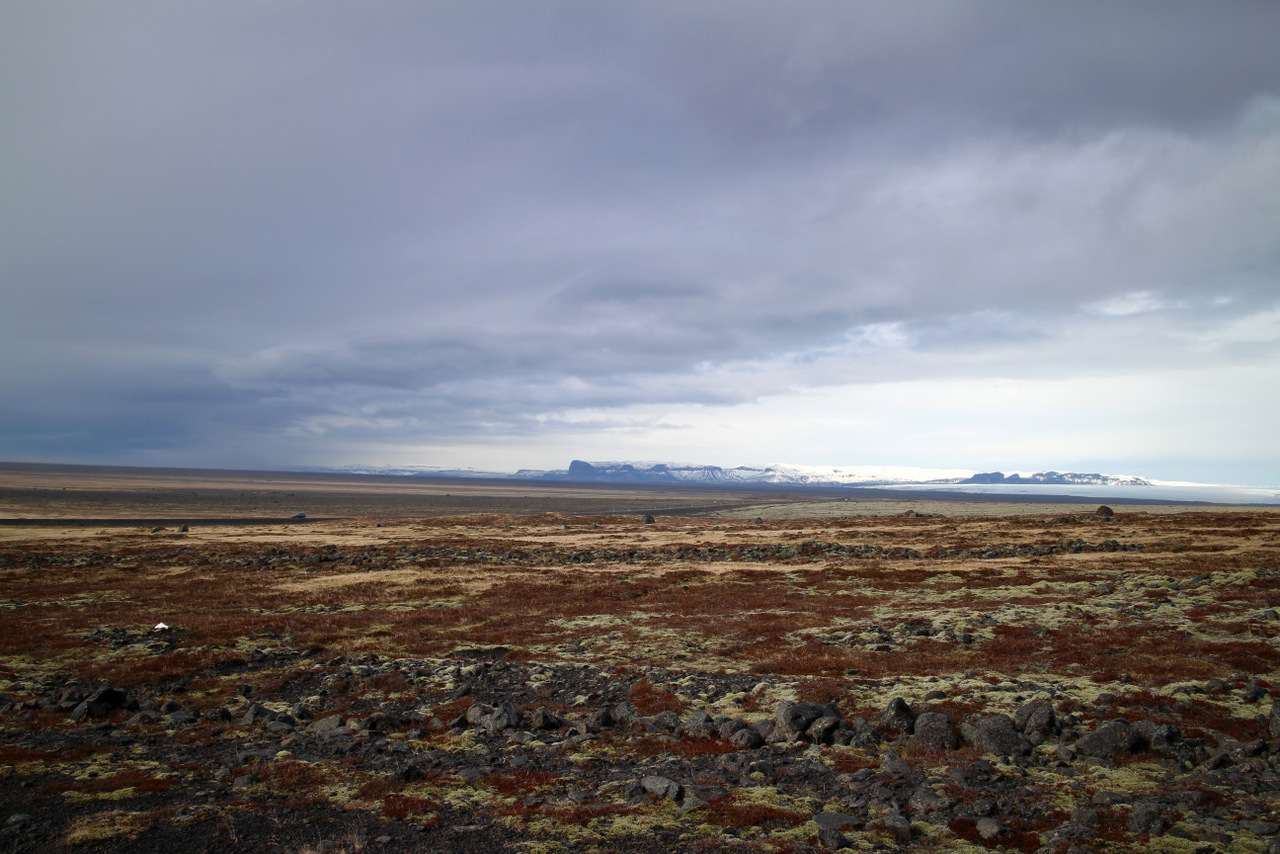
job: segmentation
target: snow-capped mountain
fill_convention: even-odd
[[[1047,471],[1028,474],[1014,473],[1006,475],[1000,472],[980,473],[960,481],[967,484],[1036,484],[1069,485],[1147,486],[1151,485],[1151,481],[1136,476]]]
[[[938,469],[901,466],[872,466],[836,467],[786,465],[722,467],[718,466],[641,462],[589,462],[574,459],[567,470],[546,473],[542,476],[549,479],[580,481],[719,484],[759,484],[825,486],[858,485],[866,486],[916,484],[1033,484],[1142,486],[1150,483],[1146,480],[1135,476],[1050,471],[1006,474],[999,472],[982,473],[961,469]]]
[[[1030,484],[1071,485],[1147,486],[1151,481],[1135,476],[1051,471],[1006,473],[998,472],[980,473],[970,469],[928,468],[905,466],[855,466],[837,467],[778,464],[763,466],[744,465],[728,468],[712,465],[628,461],[591,462],[574,459],[567,469],[555,470],[522,469],[514,473],[426,466],[350,466],[312,470],[368,475],[464,478],[507,478],[591,482],[747,485],[755,484],[787,486],[889,486],[923,484],[1025,485]]]
[[[1077,496],[1084,494],[1110,500],[1140,500],[1275,505],[1280,503],[1280,491],[1272,488],[1159,480],[1127,475],[1049,471],[1027,472],[977,472],[971,469],[949,469],[902,466],[847,466],[843,467],[783,465],[721,467],[708,465],[649,462],[588,462],[575,459],[566,470],[521,469],[515,473],[426,466],[348,466],[340,468],[312,468],[308,471],[366,475],[450,478],[475,478],[577,482],[800,487],[873,487],[901,491],[904,497],[922,491],[972,495]]]

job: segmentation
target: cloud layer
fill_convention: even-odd
[[[286,3],[11,5],[0,11],[0,194],[0,366],[0,458],[231,465],[378,463],[555,466],[574,456],[692,459],[701,462],[873,463],[1025,468],[1112,463],[1157,476],[1280,482],[1280,452],[1262,427],[1278,414],[1261,390],[1280,375],[1280,5],[1257,3],[638,3]],[[1045,413],[1070,389],[1052,436],[1003,392],[1013,386]],[[785,423],[820,398],[798,447]],[[991,404],[974,412],[962,401],[974,393]]]

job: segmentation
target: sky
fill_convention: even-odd
[[[0,5],[0,460],[278,469],[302,466],[413,465],[487,469],[566,468],[571,458],[716,464],[897,465],[1003,470],[1095,471],[1217,483],[1280,486],[1280,2],[1077,0],[559,2],[235,0],[202,3],[15,0]]]

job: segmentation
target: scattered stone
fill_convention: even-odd
[[[322,735],[330,735],[346,732],[345,720],[341,714],[333,714],[315,721],[307,726],[307,731],[313,734]]]
[[[821,827],[818,834],[818,841],[821,846],[834,851],[848,847],[852,844],[850,839],[834,827]]]
[[[1014,724],[1016,729],[1025,735],[1030,736],[1037,733],[1046,737],[1056,733],[1060,730],[1060,725],[1052,705],[1048,700],[1038,699],[1026,703],[1017,709],[1014,716]]]
[[[965,740],[982,752],[1002,756],[1013,756],[1030,753],[1032,745],[1017,729],[1013,721],[1005,714],[996,714],[966,720],[960,724],[960,731]]]
[[[860,828],[863,822],[856,816],[838,813],[819,813],[812,816],[813,822],[821,829],[843,830]]]
[[[1257,702],[1265,697],[1269,696],[1269,692],[1260,685],[1250,685],[1240,691],[1242,700],[1250,703]]]
[[[1005,832],[1005,828],[1000,822],[993,818],[987,817],[983,817],[978,819],[975,823],[975,828],[980,836],[984,841],[991,842],[998,839]]]
[[[659,799],[665,799],[675,801],[680,799],[682,792],[682,788],[680,784],[666,777],[655,775],[642,777],[640,784],[645,793]]]
[[[1139,738],[1140,743],[1144,742],[1153,749],[1160,750],[1167,750],[1172,748],[1181,741],[1181,733],[1179,727],[1168,724],[1156,724],[1146,720],[1141,720],[1132,726]]]
[[[1239,822],[1241,829],[1259,836],[1270,836],[1280,833],[1280,824],[1271,821],[1251,820],[1243,820]]]
[[[900,734],[906,735],[913,733],[917,715],[903,699],[895,698],[889,703],[876,724],[883,729],[887,729]]]
[[[526,723],[529,729],[534,731],[551,730],[556,730],[566,725],[565,719],[547,710],[545,706],[541,706],[528,715]]]
[[[905,843],[911,840],[912,832],[910,823],[906,816],[898,811],[893,811],[882,818],[879,823],[882,829],[901,842]]]
[[[914,722],[914,733],[912,739],[912,744],[927,750],[942,752],[956,750],[960,745],[960,738],[951,721],[946,715],[935,712],[926,712],[917,716]]]
[[[1133,833],[1145,834],[1158,834],[1165,828],[1165,821],[1157,810],[1150,806],[1142,805],[1134,808],[1125,824]]]
[[[1076,740],[1073,746],[1078,754],[1108,759],[1122,753],[1130,752],[1141,743],[1141,737],[1125,719],[1115,719],[1102,724],[1098,728]]]
[[[835,739],[835,735],[842,723],[842,719],[837,716],[825,715],[811,723],[805,733],[805,738],[815,744],[832,744]]]
[[[665,710],[660,712],[653,717],[653,724],[659,728],[670,732],[674,732],[678,730],[681,723],[679,717],[675,712],[669,710]]]
[[[1083,827],[1092,828],[1097,827],[1101,820],[1101,816],[1097,811],[1089,808],[1082,807],[1072,811],[1071,815],[1071,819],[1074,823]]]
[[[775,729],[780,737],[791,740],[797,740],[804,736],[812,723],[823,717],[835,717],[838,726],[840,719],[839,710],[833,705],[823,706],[807,702],[792,704],[784,701],[778,704],[775,711]]]
[[[690,714],[680,725],[681,732],[688,737],[698,739],[710,738],[718,734],[711,717],[704,711],[697,711]]]
[[[521,725],[521,713],[509,702],[505,702],[483,716],[478,724],[490,735],[496,735],[504,731],[516,729]]]

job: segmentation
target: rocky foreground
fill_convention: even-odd
[[[0,550],[0,845],[11,851],[818,851],[822,850],[1280,852],[1280,613],[1279,514],[1260,512],[951,519],[918,515],[788,522],[548,517],[475,517],[233,536],[223,531],[106,532],[74,541],[30,539]]]

